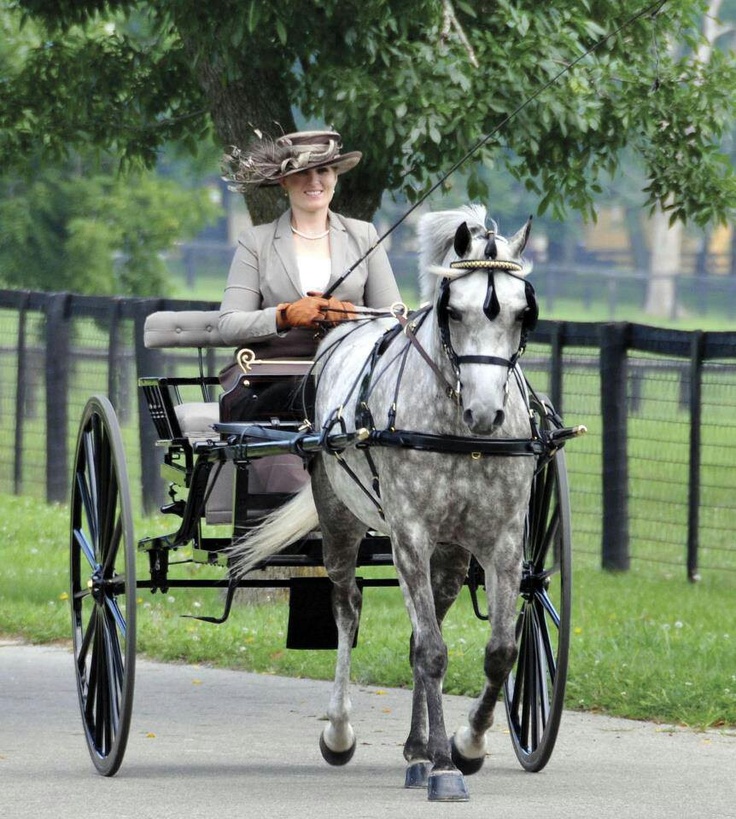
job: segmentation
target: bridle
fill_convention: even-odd
[[[377,340],[366,362],[366,366],[350,389],[348,395],[357,393],[356,425],[375,429],[367,403],[374,384],[374,375],[378,362],[397,335],[403,334],[408,343],[400,355],[399,371],[394,390],[394,399],[388,412],[388,429],[393,431],[399,390],[409,350],[414,349],[434,373],[449,397],[462,407],[462,386],[461,367],[465,364],[480,364],[506,367],[507,372],[504,387],[504,404],[509,395],[509,379],[513,371],[520,384],[521,380],[516,365],[526,346],[528,335],[535,327],[538,319],[538,307],[533,286],[522,276],[517,274],[523,271],[523,266],[515,261],[497,259],[496,233],[494,229],[484,229],[483,234],[487,240],[483,259],[460,259],[450,263],[450,269],[465,271],[458,276],[445,276],[439,285],[437,299],[433,306],[427,305],[410,314],[401,301],[391,306],[391,313],[398,323]],[[476,354],[459,356],[453,346],[449,323],[449,303],[451,282],[479,270],[486,270],[488,284],[482,312],[491,322],[501,313],[495,285],[495,273],[503,272],[523,282],[527,304],[522,321],[519,346],[510,359],[497,356]],[[417,336],[417,331],[429,315],[432,309],[436,310],[437,322],[441,345],[453,372],[454,383],[450,382],[443,370],[422,345]],[[336,349],[335,345],[324,353],[328,356]]]
[[[458,403],[462,404],[462,388],[461,367],[465,364],[480,364],[505,367],[507,371],[507,380],[525,349],[529,333],[535,328],[538,317],[538,307],[533,286],[524,278],[515,274],[523,269],[520,264],[510,261],[489,258],[477,260],[459,260],[451,263],[449,268],[471,272],[482,270],[488,270],[488,283],[483,312],[491,322],[499,315],[500,308],[495,286],[495,272],[503,272],[524,282],[527,306],[522,323],[519,347],[509,359],[492,355],[458,355],[453,346],[450,329],[448,308],[451,284],[454,278],[446,277],[442,279],[436,304],[437,321],[442,347],[453,371],[455,382],[452,395]],[[495,243],[491,234],[489,241],[493,246],[495,253]]]

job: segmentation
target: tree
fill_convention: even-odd
[[[647,7],[647,0],[548,0],[541,15],[536,0],[350,0],[223,0],[213,4],[192,0],[17,0],[14,6],[49,31],[19,72],[10,72],[0,84],[0,152],[18,162],[40,143],[52,157],[81,141],[112,149],[127,161],[154,164],[158,148],[168,140],[185,141],[194,152],[211,135],[221,147],[248,142],[255,128],[293,130],[298,122],[325,121],[340,130],[348,147],[364,150],[365,161],[342,181],[336,208],[369,219],[385,190],[400,190],[415,201],[456,161],[514,112],[513,118],[472,155],[469,195],[484,196],[479,167],[502,163],[540,197],[540,208],[563,216],[567,207],[591,214],[598,174],[615,169],[624,145],[641,157],[651,181],[647,193],[650,205],[662,204],[677,219],[691,218],[700,224],[727,219],[736,201],[736,176],[718,148],[724,129],[731,120],[736,71],[732,54],[721,54],[706,65],[687,68],[663,50],[655,55],[652,43],[671,34],[687,40],[691,53],[697,49],[702,0],[671,0]],[[270,218],[284,206],[271,191],[251,191],[247,200],[255,221]],[[629,20],[627,25],[584,58],[585,51]]]
[[[160,256],[176,241],[195,234],[220,213],[205,190],[193,190],[146,170],[133,173],[119,174],[118,161],[78,140],[81,147],[75,150],[71,141],[61,156],[48,157],[42,122],[36,120],[32,107],[22,113],[28,132],[19,134],[3,133],[2,142],[16,140],[21,152],[0,165],[0,285],[47,290],[68,290],[82,293],[155,295],[164,292],[168,269]],[[42,32],[30,22],[20,28],[17,15],[0,6],[0,79],[20,78],[43,44]]]
[[[649,315],[672,317],[677,311],[676,284],[682,268],[682,248],[684,236],[683,220],[674,218],[672,199],[665,197],[652,207],[651,222],[652,229],[650,265],[645,310]],[[723,0],[708,0],[701,24],[702,35],[697,42],[692,42],[693,51],[682,53],[682,43],[671,40],[667,45],[668,51],[682,71],[690,70],[690,81],[696,89],[700,83],[698,72],[704,71],[711,61],[719,59],[719,53],[715,49],[716,41],[729,31],[717,20]],[[697,139],[697,134],[691,135],[686,129],[681,136],[684,140]],[[663,117],[669,117],[664,110]],[[659,184],[656,179],[653,184]]]
[[[169,272],[160,255],[178,239],[193,235],[219,212],[204,191],[189,191],[148,171],[121,178],[101,167],[94,175],[89,173],[92,162],[66,161],[58,168],[40,168],[33,179],[25,180],[15,177],[0,178],[0,282],[8,287],[69,291],[94,294],[158,295],[164,291]]]

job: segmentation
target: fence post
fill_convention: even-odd
[[[45,346],[46,418],[46,492],[47,502],[63,502],[67,500],[69,483],[68,464],[68,385],[70,318],[69,308],[71,297],[68,293],[50,294],[46,303]]]
[[[693,332],[691,339],[691,350],[689,380],[689,398],[690,420],[688,501],[687,564],[688,579],[694,583],[700,579],[698,572],[699,524],[701,464],[702,383],[702,368],[704,348],[704,333],[698,330]]]
[[[627,410],[627,394],[626,389],[628,324],[617,323],[601,325],[600,375],[601,380],[602,468],[602,502],[603,506],[602,551],[602,568],[613,571],[627,571],[630,566],[628,506]]]
[[[565,322],[556,322],[553,328],[551,338],[550,388],[549,388],[552,404],[559,415],[564,415],[563,402],[563,350],[565,331]]]
[[[138,389],[139,440],[140,452],[142,504],[144,514],[152,514],[159,509],[163,501],[162,482],[159,475],[161,461],[160,448],[156,447],[157,437],[142,390]],[[158,308],[149,301],[140,301],[134,305],[134,346],[137,378],[161,375],[162,369],[162,357],[160,351],[145,349],[143,342],[145,317]]]
[[[19,306],[17,340],[17,355],[15,417],[13,482],[15,495],[21,494],[23,474],[23,443],[25,418],[26,388],[28,372],[26,328],[27,324],[27,311],[30,300],[30,292],[23,295]]]
[[[122,302],[118,296],[110,300],[108,311],[108,335],[107,368],[108,372],[107,385],[107,395],[119,419],[123,424],[126,414],[125,407],[121,405],[121,382],[124,377],[122,373],[124,366],[120,327],[122,314]]]

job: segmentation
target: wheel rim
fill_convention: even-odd
[[[104,775],[113,775],[121,764],[128,736],[132,706],[135,660],[135,612],[136,602],[135,551],[128,480],[120,431],[114,411],[107,398],[96,397],[89,400],[83,414],[78,436],[71,494],[70,573],[70,592],[74,657],[79,699],[87,744],[95,767]]]
[[[539,771],[547,764],[553,749],[563,709],[568,662],[571,610],[571,550],[569,501],[564,452],[560,451],[535,477],[532,489],[525,538],[523,571],[516,626],[518,657],[504,687],[504,699],[514,750],[523,767],[530,771]]]

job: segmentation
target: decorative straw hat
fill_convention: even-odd
[[[335,131],[303,131],[284,135],[274,140],[264,135],[253,141],[245,152],[234,146],[223,157],[223,180],[236,184],[230,186],[231,190],[243,192],[248,184],[267,186],[277,185],[282,179],[304,170],[332,166],[341,174],[353,168],[361,159],[363,153],[356,151],[341,154],[341,136]]]

